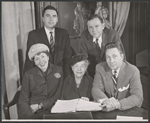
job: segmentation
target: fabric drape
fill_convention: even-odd
[[[34,29],[35,29],[34,14],[33,9],[34,11],[34,3],[32,2],[2,2],[2,45],[3,49],[2,51],[4,58],[4,66],[5,72],[3,77],[5,78],[6,89],[2,89],[2,91],[6,90],[8,101],[10,101],[13,97],[16,91],[20,84],[20,76],[22,76],[21,74],[25,58],[26,45],[28,32]],[[18,118],[17,114],[17,110],[16,106],[14,106],[10,108],[10,115],[11,119],[16,119]]]
[[[110,3],[109,7],[110,15],[111,19],[110,19],[112,26],[113,29],[118,31],[120,35],[121,36],[124,30],[127,20],[129,12],[130,6],[130,2],[110,2],[109,5]]]

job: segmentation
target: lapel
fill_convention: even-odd
[[[89,35],[91,34],[89,32],[87,36],[88,38],[87,39],[89,43],[92,48],[90,49],[95,49],[92,51],[96,52],[93,54],[98,54],[95,56],[99,56],[101,60],[100,53],[97,49],[96,45],[93,41],[93,36]]]
[[[47,45],[49,48],[50,49],[50,45],[45,31],[44,27],[42,27],[39,35],[41,36],[42,40],[41,42]],[[51,59],[53,58],[50,50],[49,50],[49,54],[50,58],[49,56],[50,61],[54,61]]]
[[[33,68],[33,73],[35,76],[39,76],[43,78],[44,78],[43,74],[42,73],[38,67],[36,65],[34,70]]]
[[[81,81],[79,88],[80,91],[81,89],[81,91],[85,89],[85,87],[86,89],[89,83],[86,76],[86,73],[85,73]]]
[[[42,27],[40,33],[41,38],[43,39],[42,42],[48,46],[50,46],[46,33],[44,27]]]
[[[108,42],[106,39],[107,34],[106,36],[106,30],[104,29],[102,34],[102,38],[101,51],[101,57],[102,59],[105,53],[105,47]]]
[[[59,55],[59,49],[56,48],[58,48],[57,45],[58,47],[60,42],[61,44],[60,40],[61,42],[60,37],[60,32],[58,28],[55,28],[55,39],[54,52],[54,63],[58,64],[56,62],[58,61],[59,57],[58,53]]]
[[[125,71],[125,66],[126,66],[125,62],[122,62],[122,65],[119,72],[118,77],[117,85],[117,89],[120,88],[124,79]]]
[[[106,77],[107,81],[106,81],[108,86],[106,87],[108,87],[107,92],[109,89],[109,92],[113,98],[114,96],[114,84],[112,78],[113,74],[112,76],[112,70],[108,67],[110,66],[106,65]],[[107,64],[107,63],[106,62],[106,64]]]
[[[54,65],[50,63],[50,64],[49,68],[47,72],[47,76],[53,72],[54,70]]]
[[[70,80],[69,78],[69,83],[70,85],[77,94],[78,94],[78,91],[76,85],[74,74],[72,74]]]

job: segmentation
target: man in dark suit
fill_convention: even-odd
[[[95,101],[97,101],[107,106],[106,107],[104,110],[105,111],[109,111],[117,109],[122,110],[126,110],[136,106],[141,106],[143,101],[143,92],[141,83],[140,79],[140,75],[139,71],[136,66],[133,65],[124,60],[124,53],[120,44],[112,42],[106,45],[106,62],[102,62],[96,65],[96,73],[94,79],[92,91],[92,95]]]
[[[64,75],[65,76],[67,76],[70,72],[71,70],[68,64],[68,60],[71,58],[73,51],[70,44],[70,41],[68,32],[64,29],[59,28],[55,27],[58,21],[58,14],[57,10],[54,7],[50,6],[46,6],[48,7],[44,8],[42,15],[43,16],[42,19],[44,23],[44,27],[40,28],[36,30],[31,31],[28,36],[27,45],[26,58],[24,68],[24,73],[35,66],[34,63],[35,62],[30,61],[28,57],[28,52],[30,48],[33,44],[40,43],[42,43],[48,46],[50,50],[50,54],[49,54],[51,59],[50,60],[53,64],[58,65],[63,67]]]
[[[122,44],[119,34],[115,30],[106,28],[102,18],[97,15],[94,15],[90,17],[87,22],[88,30],[83,31],[81,35],[81,46],[80,48],[81,52],[86,52],[88,55],[88,59],[89,57],[90,64],[88,68],[88,71],[91,76],[94,77],[95,73],[95,66],[100,62],[105,61],[105,57],[104,53],[105,45],[110,42],[118,42]]]

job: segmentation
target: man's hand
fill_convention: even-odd
[[[106,107],[101,110],[104,111],[108,112],[116,109],[114,108],[116,107],[112,107],[111,105],[106,105]]]
[[[89,98],[85,97],[82,97],[80,98],[86,101],[89,101]]]
[[[105,105],[107,107],[102,111],[111,111],[115,109],[120,109],[121,105],[119,101],[113,97],[108,99],[107,99],[102,102],[102,105]]]
[[[38,104],[34,104],[30,105],[31,108],[33,113],[35,113],[38,109]]]
[[[114,108],[118,109],[120,104],[118,100],[113,97],[110,97],[112,98],[108,98],[110,99],[106,102],[113,107],[116,107]]]

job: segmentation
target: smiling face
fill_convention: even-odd
[[[106,52],[106,61],[108,65],[112,70],[116,70],[121,67],[124,56],[121,52],[120,54],[120,51],[116,48],[110,48],[112,49],[107,49]]]
[[[83,77],[83,76],[85,73],[87,69],[88,65],[89,64],[85,62],[87,61],[81,61],[79,62],[78,62],[72,66],[73,74],[74,72],[75,77],[79,78]]]
[[[46,53],[42,52],[40,53],[35,55],[34,57],[34,61],[35,65],[36,65],[44,72],[47,70],[49,61],[49,58]]]
[[[95,38],[99,38],[102,34],[104,28],[104,24],[100,22],[102,21],[99,20],[99,18],[95,18],[91,20],[90,20],[87,22],[88,28],[89,33]]]
[[[56,25],[58,21],[58,16],[56,11],[54,10],[47,9],[45,12],[43,18],[42,16],[43,23],[44,21],[44,26],[48,29],[52,30]]]

